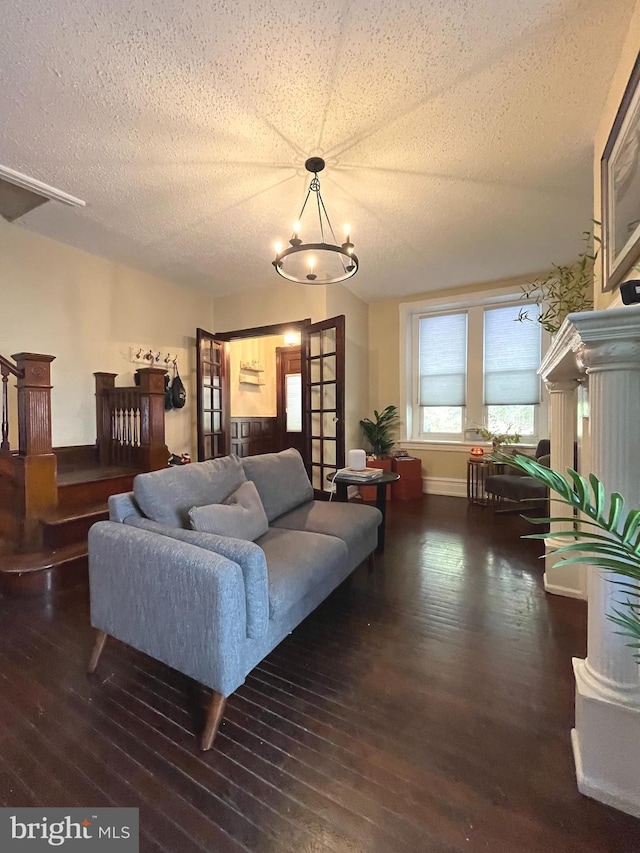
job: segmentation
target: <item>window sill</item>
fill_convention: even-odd
[[[469,454],[472,447],[482,447],[487,456],[492,450],[492,445],[480,442],[441,440],[433,440],[413,439],[398,442],[398,446],[404,450],[422,450],[450,452],[458,452]],[[509,450],[510,448],[526,451],[533,450],[537,447],[537,440],[533,443],[522,443],[515,445],[509,445]]]

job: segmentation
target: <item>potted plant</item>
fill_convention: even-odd
[[[624,498],[614,491],[607,502],[604,486],[594,474],[589,474],[588,481],[572,469],[567,469],[569,481],[558,473],[525,456],[508,457],[509,463],[542,482],[559,497],[560,502],[580,511],[587,519],[573,516],[549,519],[529,518],[532,523],[541,524],[556,521],[566,523],[570,529],[530,535],[526,538],[545,539],[551,537],[568,539],[567,543],[556,550],[555,554],[561,557],[556,566],[585,563],[613,574],[611,581],[620,588],[622,595],[617,608],[606,616],[620,628],[620,634],[631,640],[626,644],[635,650],[634,655],[640,663],[640,579],[640,509],[625,510]]]
[[[535,318],[545,330],[552,334],[556,333],[569,313],[592,310],[593,274],[597,253],[593,249],[593,244],[600,241],[589,231],[584,231],[583,236],[586,246],[571,265],[553,265],[549,273],[522,287],[522,298],[531,301],[540,307],[540,314]],[[521,321],[533,320],[527,309],[522,309],[517,319]]]
[[[477,434],[481,436],[484,441],[491,442],[494,454],[500,451],[500,448],[507,445],[519,443],[521,436],[516,433],[497,433],[492,431],[485,427],[480,427],[476,429]]]
[[[395,442],[394,434],[399,423],[398,408],[393,405],[389,405],[380,412],[374,410],[374,419],[364,418],[360,422],[363,435],[370,448],[371,453],[367,461],[367,466],[379,468],[390,471],[392,462],[388,455]],[[376,486],[361,486],[360,495],[363,500],[375,500],[376,492]],[[387,486],[387,499],[389,499],[391,492],[390,486]]]
[[[395,442],[393,435],[399,423],[398,408],[392,404],[381,411],[374,410],[374,420],[367,418],[360,421],[362,432],[371,449],[371,454],[376,458],[386,458]]]

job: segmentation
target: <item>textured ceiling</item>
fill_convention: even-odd
[[[36,232],[180,282],[208,287],[215,296],[274,282],[272,242],[287,238],[306,190],[305,158],[320,153],[327,161],[321,188],[334,226],[349,221],[362,269],[348,286],[366,301],[530,273],[572,257],[591,218],[592,141],[635,0],[341,0],[12,0],[3,0],[0,57],[0,162],[88,201],[81,211],[52,202],[26,215],[20,223]]]

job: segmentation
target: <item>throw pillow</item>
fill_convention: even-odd
[[[192,528],[200,532],[216,534],[249,541],[254,541],[268,531],[268,521],[261,501],[255,485],[248,481],[244,483],[221,504],[213,504],[199,507],[195,506],[190,509],[189,516]]]

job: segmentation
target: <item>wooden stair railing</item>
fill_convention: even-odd
[[[2,438],[0,444],[0,495],[3,509],[0,515],[0,536],[8,540],[17,550],[28,551],[38,549],[43,541],[39,516],[57,506],[56,457],[52,450],[50,365],[56,356],[24,352],[11,355],[13,361],[0,355],[0,374],[2,378]],[[11,450],[9,438],[9,396],[8,385],[10,375],[16,378],[17,398],[18,452]]]
[[[136,468],[141,471],[151,471],[167,467],[169,455],[165,440],[164,377],[166,370],[158,368],[143,368],[138,371],[140,386],[115,387],[116,373],[94,372],[96,387],[96,409],[97,443],[100,465]]]

